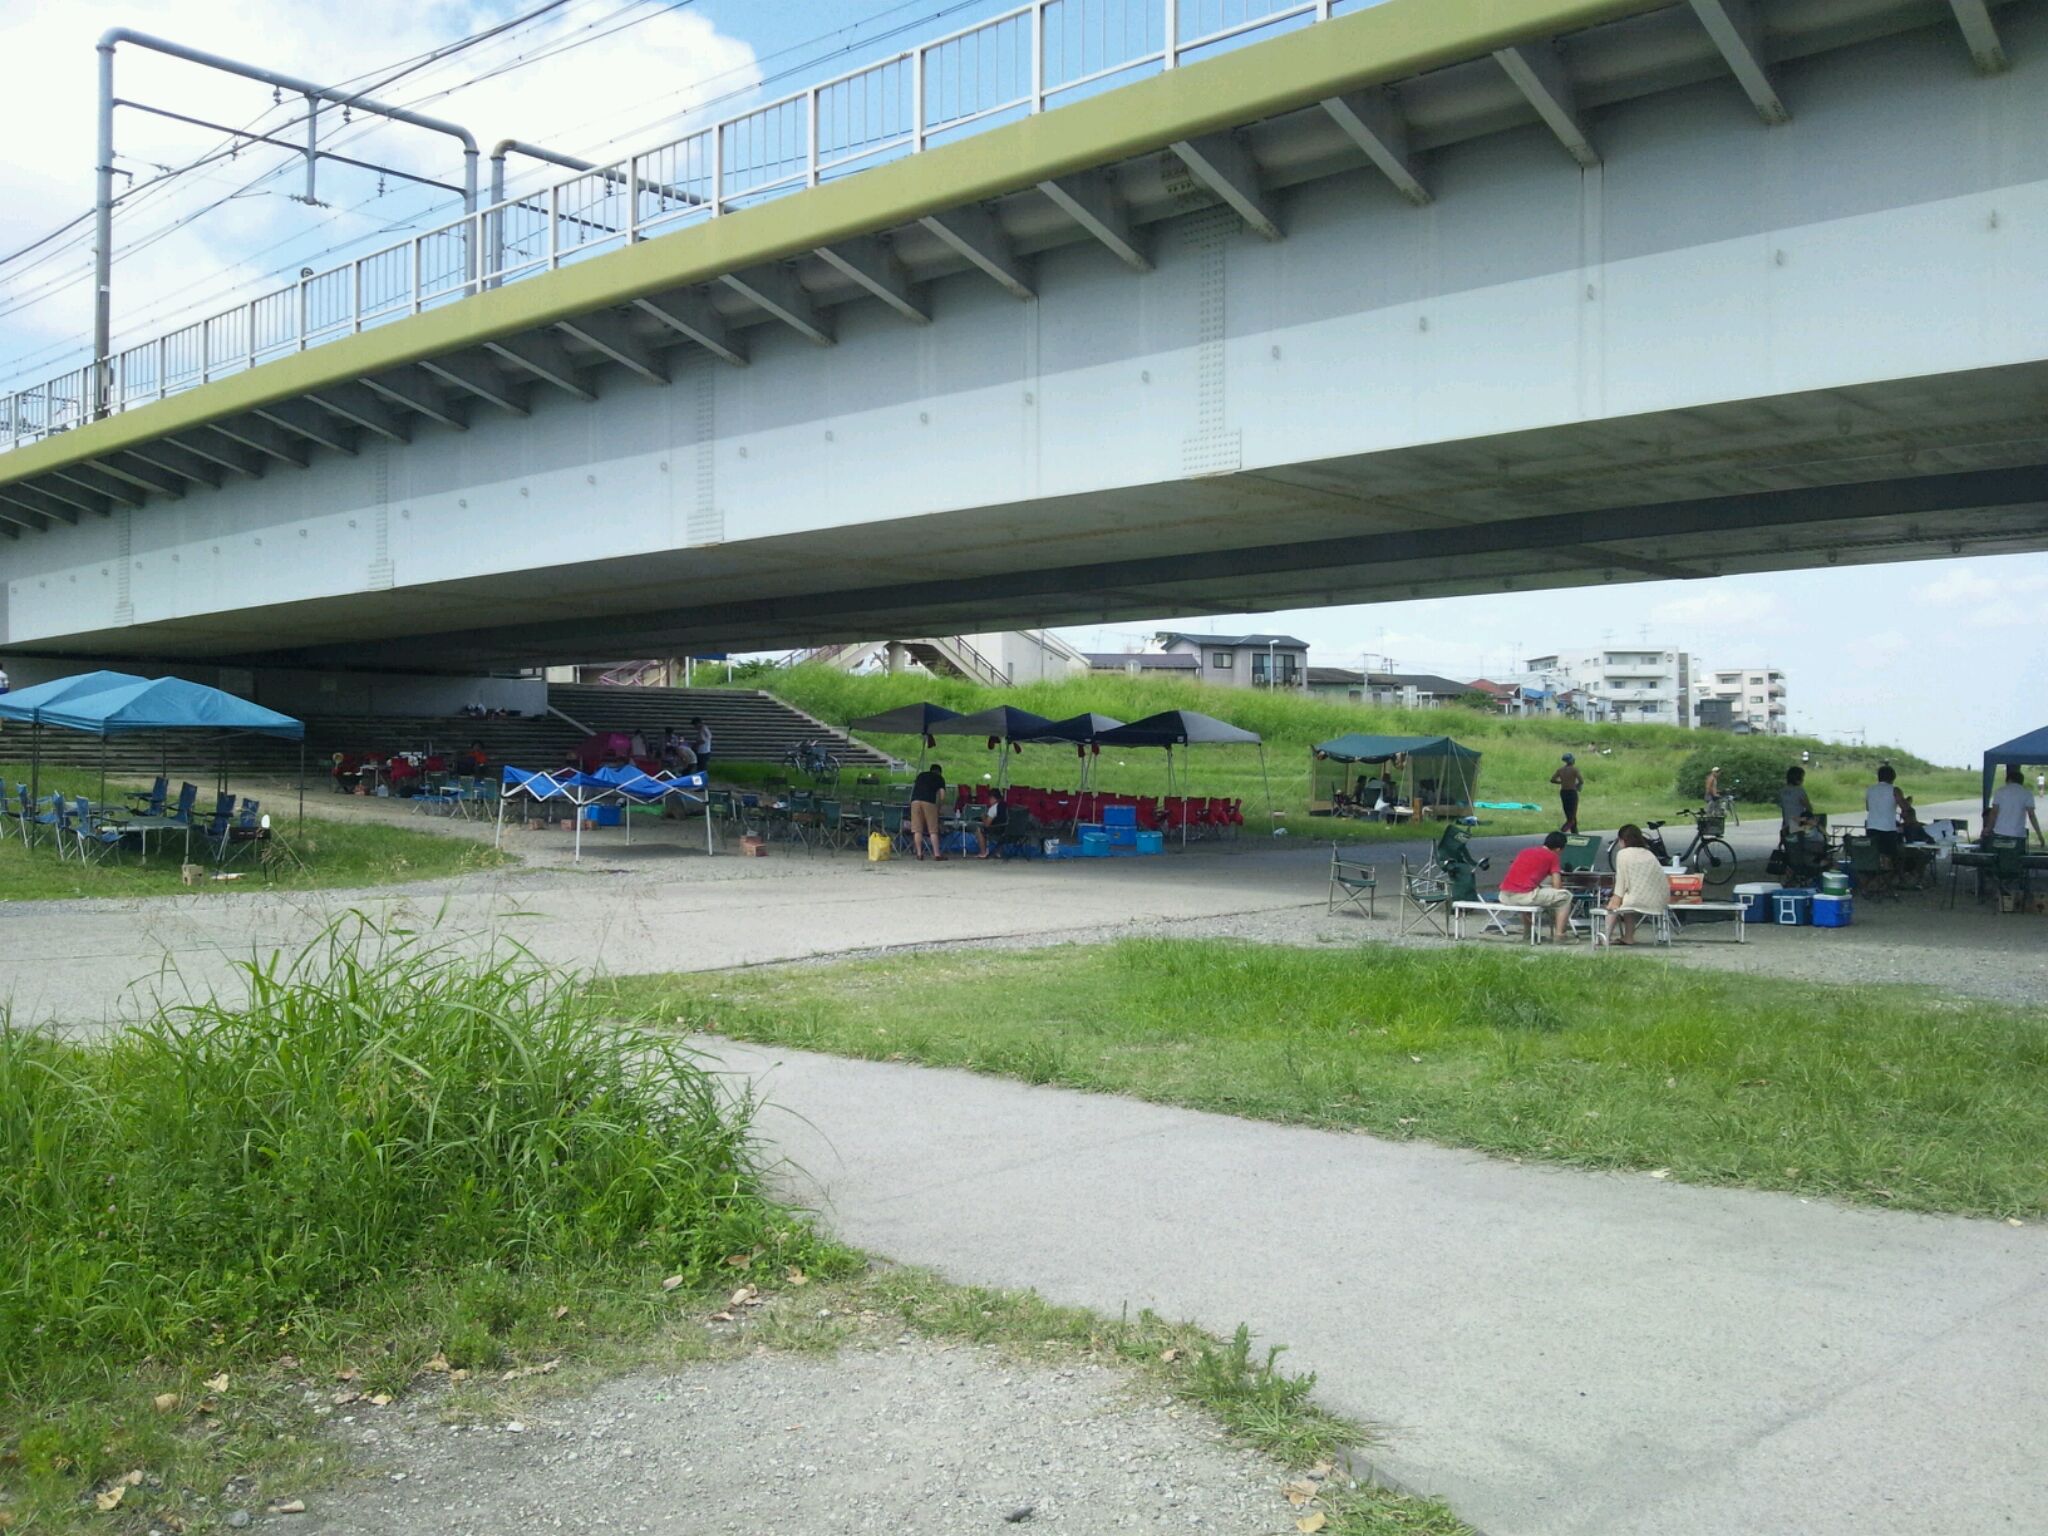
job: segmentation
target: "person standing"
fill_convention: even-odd
[[[1778,800],[1781,808],[1782,836],[1788,845],[1813,823],[1814,815],[1809,796],[1804,788],[1805,767],[1793,764],[1787,771],[1785,786],[1779,791]]]
[[[4,695],[11,691],[10,681],[4,667],[0,667],[0,695]]]
[[[713,743],[713,734],[709,725],[705,723],[701,717],[693,717],[691,724],[695,739],[694,744],[698,770],[707,770],[712,759]]]
[[[1865,790],[1866,812],[1865,830],[1883,868],[1893,869],[1897,867],[1905,807],[1903,797],[1896,786],[1896,772],[1888,763],[1879,767],[1876,781]]]
[[[1532,924],[1538,920],[1538,913],[1550,913],[1554,939],[1561,942],[1569,936],[1569,921],[1573,900],[1572,893],[1563,886],[1560,853],[1567,843],[1565,832],[1559,831],[1547,834],[1542,845],[1525,849],[1515,855],[1503,877],[1498,897],[1504,905],[1534,909],[1529,917]]]
[[[2032,825],[2036,839],[2048,847],[2048,837],[2044,837],[2037,813],[2034,793],[2026,787],[2022,766],[2012,765],[2007,767],[2005,781],[1985,808],[1985,828],[1989,835],[2025,839],[2028,825]]]
[[[945,787],[942,765],[934,761],[915,778],[908,808],[914,855],[921,861],[924,857],[924,839],[929,835],[934,863],[944,861],[939,803]]]
[[[1575,755],[1565,752],[1560,768],[1553,773],[1549,782],[1559,788],[1563,820],[1561,831],[1575,835],[1579,832],[1577,816],[1583,777],[1575,764]]]

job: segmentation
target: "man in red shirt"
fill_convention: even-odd
[[[1554,940],[1563,941],[1568,937],[1572,896],[1562,883],[1560,851],[1568,844],[1563,832],[1552,832],[1546,836],[1542,845],[1523,850],[1514,857],[1502,879],[1498,898],[1505,905],[1531,908],[1531,923],[1536,921],[1538,912],[1550,913]]]

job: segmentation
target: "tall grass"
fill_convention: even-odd
[[[1586,775],[1585,814],[1596,826],[1669,815],[1698,784],[1681,789],[1686,757],[1710,738],[1678,726],[1593,724],[1558,718],[1509,719],[1459,707],[1419,709],[1367,706],[1286,691],[1228,688],[1154,677],[1089,676],[999,690],[919,673],[857,677],[822,666],[801,666],[747,679],[832,725],[924,699],[967,713],[1004,702],[1057,719],[1089,710],[1129,721],[1170,708],[1196,709],[1260,733],[1274,802],[1296,835],[1365,834],[1362,825],[1307,821],[1310,746],[1349,732],[1450,736],[1481,751],[1480,799],[1538,804],[1542,813],[1482,812],[1501,832],[1540,831],[1556,824],[1556,791],[1547,783],[1563,751],[1575,752]],[[1863,790],[1881,761],[1897,765],[1905,788],[1925,802],[1975,794],[1975,780],[1963,770],[1942,769],[1900,751],[1784,736],[1768,743],[1781,762],[1773,780],[1806,749],[1821,765],[1809,773],[1808,790],[1820,810],[1861,808]],[[1257,754],[1249,747],[1196,748],[1185,763],[1193,793],[1242,796],[1249,811],[1263,812],[1265,787]],[[1156,750],[1105,751],[1093,764],[1097,784],[1112,790],[1157,794],[1164,786],[1164,755]],[[1012,764],[1011,775],[1023,782],[1055,786],[1076,783],[1079,769],[1072,748],[1033,745]],[[995,765],[980,739],[939,737],[938,753],[953,780],[975,779]],[[916,738],[875,737],[875,744],[910,761],[921,754]]]
[[[515,954],[468,959],[415,939],[384,937],[357,917],[290,963],[245,966],[246,1003],[202,1002],[153,1011],[102,1048],[78,1048],[40,1035],[0,1030],[0,1254],[0,1382],[27,1391],[87,1359],[111,1364],[206,1349],[211,1359],[265,1346],[376,1289],[464,1271],[528,1276],[576,1267],[705,1277],[731,1255],[766,1253],[801,1263],[815,1245],[806,1228],[764,1198],[747,1139],[748,1113],[677,1043],[599,1018],[579,982]]]

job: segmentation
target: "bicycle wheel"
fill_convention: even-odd
[[[1705,885],[1716,888],[1724,887],[1734,880],[1737,868],[1737,857],[1730,844],[1718,837],[1707,836],[1699,839],[1688,859],[1688,864],[1701,874]]]

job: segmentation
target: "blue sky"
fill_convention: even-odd
[[[1318,663],[1357,665],[1362,654],[1390,655],[1402,669],[1500,676],[1522,655],[1642,636],[1695,652],[1707,666],[1774,664],[1787,672],[1794,725],[1826,734],[1862,733],[1953,763],[2048,719],[2048,555],[1847,569],[1577,592],[1535,593],[1214,619],[1215,627],[1287,628],[1311,640]],[[731,111],[902,47],[892,28],[927,38],[1009,7],[996,0],[572,0],[542,24],[401,80],[381,94],[468,125],[483,143],[513,135],[593,158],[670,139],[686,112]],[[62,5],[0,5],[0,49],[16,66],[0,108],[0,136],[19,149],[0,162],[0,254],[28,243],[91,206],[94,38],[109,25],[128,25],[323,81],[362,76],[537,5],[417,0],[66,0]],[[118,241],[152,241],[115,268],[116,338],[147,336],[318,267],[386,245],[457,210],[449,197],[345,169],[322,169],[318,213],[292,200],[303,179],[281,150],[257,150],[157,189],[119,213]],[[90,334],[86,248],[59,244],[42,266],[0,268],[0,388],[74,366]],[[121,55],[119,93],[219,122],[285,121],[265,90],[139,53]],[[127,187],[212,148],[221,136],[124,111],[116,132]],[[349,152],[453,181],[458,167],[442,139],[358,120]],[[1112,649],[1155,625],[1069,631],[1088,648]],[[547,60],[463,86],[476,67],[502,68],[535,47],[563,50]],[[211,213],[173,228],[179,219],[217,201]]]

